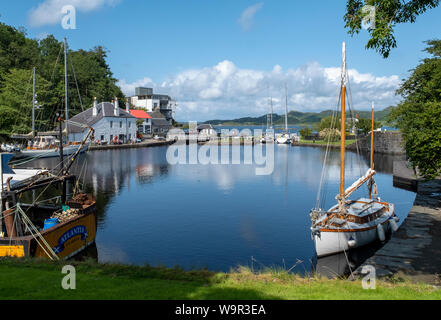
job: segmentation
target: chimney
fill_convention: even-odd
[[[93,106],[93,116],[96,117],[98,113],[97,104],[97,99],[98,98],[94,97]]]
[[[130,113],[130,107],[129,100],[127,97],[126,102],[126,112],[129,113]]]
[[[119,117],[120,113],[119,110],[120,112],[119,107],[119,102],[117,97],[115,98],[114,109],[114,115],[117,117]]]

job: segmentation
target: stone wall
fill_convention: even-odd
[[[374,153],[391,154],[404,154],[406,153],[404,149],[403,144],[402,134],[399,132],[374,132]],[[370,152],[371,140],[370,134],[367,136],[360,139],[358,143],[361,152]],[[356,150],[356,145],[354,144],[346,148],[349,150]]]

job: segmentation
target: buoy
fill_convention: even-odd
[[[397,223],[395,219],[394,218],[390,218],[389,221],[389,223],[393,232],[396,232],[398,229],[399,228]]]
[[[357,240],[353,239],[353,237],[350,237],[349,241],[348,239],[348,245],[350,248],[354,248],[356,245],[356,241]]]
[[[380,224],[378,224],[377,227],[377,233],[379,238],[382,242],[386,240],[384,229],[382,225]]]

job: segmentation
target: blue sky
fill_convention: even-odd
[[[387,60],[374,51],[364,49],[368,34],[364,29],[358,37],[351,38],[344,28],[343,18],[346,1],[307,1],[289,0],[257,1],[175,0],[153,1],[125,0],[41,0],[36,1],[1,1],[0,6],[1,21],[14,26],[24,26],[30,36],[36,38],[53,33],[59,40],[66,36],[72,49],[89,48],[100,44],[109,50],[109,63],[125,94],[131,94],[135,85],[151,85],[158,91],[172,95],[180,104],[175,118],[179,120],[222,118],[265,114],[268,108],[267,95],[275,96],[276,111],[282,112],[281,100],[283,83],[288,81],[290,108],[301,111],[329,109],[335,105],[337,83],[333,80],[337,75],[341,60],[341,42],[346,40],[348,49],[348,67],[352,69],[354,106],[361,109],[370,107],[370,100],[375,100],[380,109],[400,101],[393,94],[401,79],[424,57],[422,41],[440,37],[441,23],[441,7],[430,11],[419,17],[416,23],[396,27],[398,46]],[[64,30],[57,15],[63,4],[73,4],[77,9],[76,30]],[[241,19],[244,14],[249,19]]]

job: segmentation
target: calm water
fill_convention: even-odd
[[[166,160],[166,147],[88,152],[73,170],[79,173],[82,165],[86,160],[85,182],[88,190],[97,196],[99,218],[97,241],[98,260],[102,262],[114,262],[173,266],[178,265],[188,269],[204,267],[214,270],[227,271],[238,265],[259,266],[279,266],[289,268],[297,263],[296,272],[310,271],[315,265],[313,244],[310,237],[309,211],[314,206],[321,173],[324,149],[275,145],[275,169],[271,176],[256,176],[254,165],[169,165]],[[392,187],[392,171],[393,157],[377,155],[375,161],[378,174],[376,178],[381,198],[396,204],[397,214],[403,219],[411,207],[415,197],[413,193]],[[339,182],[339,152],[331,152],[331,159],[326,196],[326,207],[333,205]],[[360,168],[357,154],[349,152],[347,156],[347,185],[359,178]],[[326,268],[336,264],[338,269],[346,268],[341,261],[341,255],[319,261],[318,268]],[[57,159],[42,159],[31,164],[36,167],[53,167]],[[368,157],[361,157],[362,172],[367,168]],[[356,192],[353,197],[367,194],[365,188]]]

